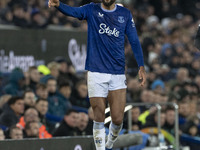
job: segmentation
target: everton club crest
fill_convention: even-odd
[[[125,21],[124,17],[122,16],[118,16],[118,22],[120,23],[124,23]]]

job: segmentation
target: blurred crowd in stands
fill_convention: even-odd
[[[65,16],[54,8],[48,9],[48,0],[0,0],[0,24],[4,24],[8,25],[9,24],[14,25],[25,28],[45,28],[49,25],[57,25],[66,27],[71,28],[71,27],[80,28],[87,30],[87,26],[85,22],[81,22],[78,20],[71,17],[67,17]],[[134,18],[137,24],[140,28],[144,30],[144,26],[146,21],[151,25],[154,21],[158,21],[161,19],[170,17],[171,18],[181,20],[184,15],[188,14],[192,16],[195,21],[200,17],[199,11],[200,7],[198,0],[192,0],[189,4],[187,0],[117,0],[117,2],[124,4],[124,6],[129,8],[133,12]],[[99,2],[102,0],[60,0],[63,2],[71,6],[75,6],[75,7],[93,2]],[[187,18],[190,19],[192,18]]]
[[[121,3],[132,11],[144,53],[145,62],[145,66],[147,73],[147,82],[145,87],[140,87],[137,75],[138,70],[136,62],[130,46],[126,40],[125,46],[127,85],[127,103],[141,102],[143,103],[174,102],[179,105],[179,115],[180,133],[185,133],[194,136],[200,136],[200,53],[194,46],[194,39],[198,26],[198,20],[200,20],[200,2],[194,0],[189,2],[185,0],[122,0]],[[53,136],[84,135],[91,135],[93,115],[90,106],[87,94],[87,73],[78,74],[75,71],[72,64],[61,57],[54,58],[56,59],[45,66],[31,66],[28,71],[24,72],[18,68],[14,69],[9,76],[0,75],[0,124],[4,132],[0,130],[0,139],[3,137],[15,139],[16,138],[30,137],[49,138]],[[47,1],[43,0],[0,0],[0,24],[11,24],[25,28],[44,28],[51,24],[64,27],[77,28],[82,28],[87,30],[86,23],[63,15],[54,8],[47,8]],[[132,130],[140,130],[144,128],[157,126],[157,110],[155,106],[147,106],[143,107],[132,107]],[[175,112],[173,107],[169,106],[162,106],[161,119],[161,127],[173,135],[174,135]],[[65,0],[64,2],[72,6],[78,6],[92,1],[88,0]],[[127,129],[127,117],[125,113],[124,128]]]
[[[47,66],[43,65],[37,67],[32,65],[27,72],[23,72],[21,69],[17,68],[11,72],[7,81],[4,81],[7,79],[1,77],[4,85],[1,89],[0,105],[0,127],[5,130],[5,136],[8,138],[12,138],[13,133],[20,134],[19,138],[50,138],[54,136],[92,135],[92,112],[87,95],[87,83],[84,77],[77,77],[72,65],[68,63],[63,57],[57,57],[55,61],[49,63]],[[89,112],[91,112],[89,116]]]

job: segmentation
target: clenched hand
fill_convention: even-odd
[[[52,7],[56,7],[54,6],[59,7],[60,3],[60,1],[58,0],[49,0],[48,3],[49,8]]]
[[[146,74],[145,70],[143,66],[141,66],[139,70],[139,74],[138,72],[139,76],[140,85],[143,86],[144,86],[146,81]]]

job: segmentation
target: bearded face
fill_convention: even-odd
[[[113,3],[115,3],[116,0],[102,0],[102,2],[106,7],[110,7]]]

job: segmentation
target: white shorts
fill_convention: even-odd
[[[104,73],[92,72],[88,71],[88,77],[87,75],[88,80],[87,81],[88,87],[88,91],[89,97],[106,97],[108,96],[108,92],[111,91],[120,89],[124,89],[127,88],[126,81],[126,76],[124,75],[116,75]]]

